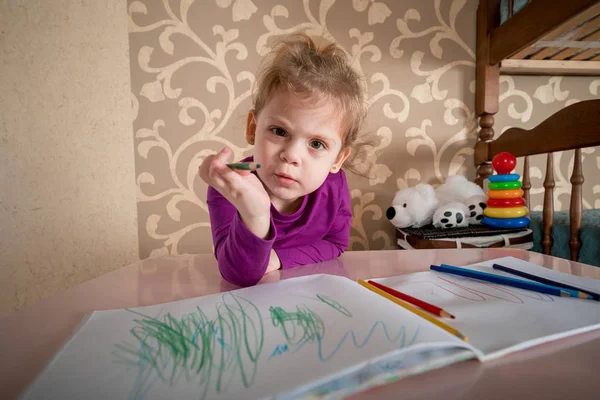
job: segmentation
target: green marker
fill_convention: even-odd
[[[259,164],[252,162],[247,162],[245,163],[233,163],[227,164],[228,167],[232,169],[243,170],[247,170],[254,171],[259,168],[260,168],[260,164]]]

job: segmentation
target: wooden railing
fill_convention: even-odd
[[[570,252],[570,257],[572,261],[577,261],[581,245],[580,232],[583,210],[582,186],[584,182],[584,178],[582,165],[581,148],[573,150],[575,151],[573,171],[570,179],[571,187],[570,205],[569,209],[570,231],[570,238],[569,242]],[[553,153],[548,153],[547,156],[545,176],[543,184],[544,190],[544,196],[542,216],[542,245],[544,254],[550,254],[552,249],[553,243],[552,233],[554,216],[554,190],[555,184],[553,158]],[[522,186],[526,206],[531,208],[530,195],[531,183],[529,169],[529,156],[525,156],[523,168],[523,182]]]

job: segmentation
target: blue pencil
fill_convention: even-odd
[[[493,264],[493,268],[525,278],[544,284],[555,286],[563,288],[575,290],[590,295],[595,300],[600,301],[600,294],[592,292],[588,290],[569,285],[546,278],[527,273],[498,264]]]
[[[587,294],[577,291],[569,289],[528,281],[472,270],[441,264],[441,266],[430,265],[432,270],[458,275],[490,282],[514,287],[538,292],[563,297],[574,297],[586,299],[593,297]]]

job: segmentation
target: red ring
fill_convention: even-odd
[[[504,199],[488,199],[487,204],[488,207],[496,207],[500,208],[507,207],[512,207],[521,206],[525,204],[525,202],[524,198],[520,197],[516,198]]]

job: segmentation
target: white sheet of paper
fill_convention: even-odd
[[[243,399],[266,398],[287,392],[307,384],[328,379],[346,369],[363,365],[385,354],[428,343],[463,344],[457,338],[402,308],[346,278],[326,275],[314,275],[224,293],[134,309],[95,312],[47,367],[26,394],[25,398],[75,398],[98,399],[112,398]]]
[[[600,301],[558,297],[435,271],[429,271],[413,274],[374,280],[412,296],[440,307],[453,314],[457,319],[449,320],[450,324],[468,337],[469,343],[479,350],[477,354],[481,360],[493,359],[521,349],[570,335],[600,328]],[[524,279],[492,268],[494,263],[521,270],[551,279],[561,278],[567,283],[584,286],[591,290],[600,290],[600,282],[592,279],[567,275],[512,257],[505,257],[463,267],[471,269],[515,278]]]

